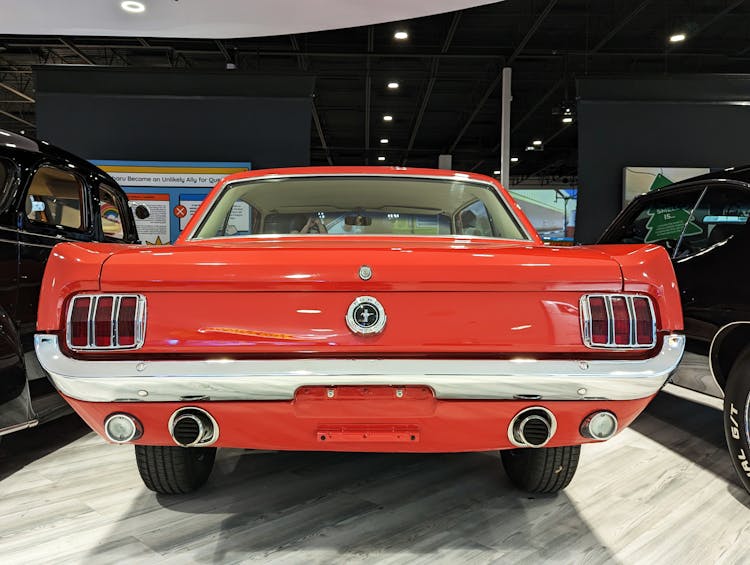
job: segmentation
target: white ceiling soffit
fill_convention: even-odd
[[[486,0],[140,0],[145,6],[143,13],[128,13],[121,8],[121,0],[3,0],[0,21],[0,34],[39,35],[156,37],[205,38],[214,39],[282,35],[352,27],[404,20],[494,3]]]

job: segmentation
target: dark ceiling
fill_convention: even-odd
[[[35,133],[33,65],[59,64],[208,69],[235,68],[265,74],[313,74],[316,78],[313,124],[311,130],[311,160],[313,164],[355,165],[364,163],[435,167],[440,153],[452,153],[454,169],[491,173],[498,168],[500,73],[503,65],[513,68],[512,154],[520,159],[510,171],[515,179],[531,176],[574,176],[577,169],[577,127],[561,123],[560,108],[565,102],[575,105],[575,78],[590,75],[690,73],[747,73],[750,68],[750,2],[727,0],[510,0],[482,7],[404,22],[289,36],[225,40],[0,36],[0,128]],[[533,138],[544,140],[544,151],[526,152],[525,147]],[[684,31],[687,41],[670,45],[669,35]],[[407,29],[410,38],[399,42],[392,36],[397,29]],[[386,88],[389,80],[400,83],[397,91]],[[383,114],[393,115],[393,122],[383,122]]]

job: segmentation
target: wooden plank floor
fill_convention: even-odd
[[[159,497],[144,488],[137,474],[131,447],[106,445],[74,417],[7,437],[0,445],[0,563],[116,563],[134,559],[139,563],[227,563],[247,561],[278,563],[544,563],[747,563],[750,544],[750,497],[737,483],[724,444],[720,411],[662,393],[633,426],[608,443],[584,447],[578,473],[567,491],[555,496],[528,496],[514,489],[505,478],[496,453],[417,455],[279,453],[221,450],[209,485],[194,496]]]

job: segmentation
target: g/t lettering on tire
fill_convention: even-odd
[[[729,373],[725,389],[724,414],[725,435],[732,462],[741,483],[750,493],[750,461],[748,457],[750,453],[750,413],[750,346],[742,351]]]

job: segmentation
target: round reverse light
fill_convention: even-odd
[[[586,417],[583,422],[580,430],[582,436],[601,441],[609,439],[617,432],[618,426],[618,422],[616,416],[612,413],[608,411],[600,411],[592,414]]]
[[[109,440],[115,443],[125,443],[138,438],[142,435],[142,427],[139,421],[134,417],[127,414],[119,413],[108,416],[104,423],[105,434]]]

